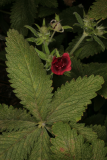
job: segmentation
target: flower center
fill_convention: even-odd
[[[60,57],[56,63],[55,62],[55,67],[58,69],[60,69],[66,66],[66,61],[61,58]]]

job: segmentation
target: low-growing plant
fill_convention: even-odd
[[[9,81],[14,89],[14,92],[21,101],[20,103],[23,105],[23,109],[10,106],[9,107],[5,104],[0,104],[0,131],[3,133],[0,136],[0,160],[75,160],[107,160],[107,116],[105,117],[103,125],[94,124],[85,126],[85,123],[79,123],[87,109],[92,99],[98,95],[103,96],[106,100],[107,96],[107,63],[95,63],[83,64],[80,60],[91,55],[95,54],[97,50],[100,52],[105,50],[106,46],[106,27],[101,24],[103,17],[93,15],[93,11],[96,10],[97,4],[101,3],[101,0],[97,1],[87,15],[83,9],[83,18],[76,12],[73,13],[76,18],[78,23],[75,23],[72,28],[71,25],[62,24],[64,20],[59,19],[63,14],[62,12],[59,17],[56,13],[55,18],[51,20],[49,25],[46,24],[45,19],[43,19],[43,23],[41,27],[36,23],[37,30],[28,25],[23,26],[30,30],[34,35],[34,37],[25,38],[21,33],[14,29],[8,29],[6,40],[6,56],[7,60],[6,62]],[[63,45],[60,45],[59,48],[51,47],[51,44],[55,42],[54,36],[56,33],[63,34],[66,29],[75,30],[77,26],[81,28],[83,32],[72,41],[65,51]],[[65,84],[61,86],[53,93],[54,83],[58,84]],[[95,118],[95,114],[94,117],[87,118],[88,122]],[[57,76],[57,82],[54,81],[54,75]],[[95,105],[95,109],[99,110]],[[28,43],[34,44],[32,46]],[[104,18],[107,18],[106,14]]]

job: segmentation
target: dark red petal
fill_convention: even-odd
[[[71,61],[68,53],[64,53],[62,56],[62,57],[57,58],[54,56],[51,66],[51,69],[54,74],[59,75],[63,75],[64,72],[72,70],[71,69]],[[62,68],[60,68],[61,66],[60,67],[61,64],[61,58],[62,60],[62,64],[63,64]],[[59,66],[59,68],[57,67],[56,66],[56,65]]]

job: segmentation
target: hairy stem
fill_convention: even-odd
[[[76,49],[77,49],[80,44],[84,39],[84,38],[88,36],[88,35],[84,30],[83,34],[79,40],[74,47],[70,52],[69,55],[72,55]]]
[[[50,42],[54,35],[56,31],[54,29],[54,32],[52,34],[49,42]]]

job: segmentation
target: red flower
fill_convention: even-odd
[[[71,61],[68,53],[65,53],[61,56],[63,57],[58,57],[57,59],[54,55],[51,66],[51,70],[54,74],[59,75],[63,75],[64,72],[72,70],[71,69]]]

